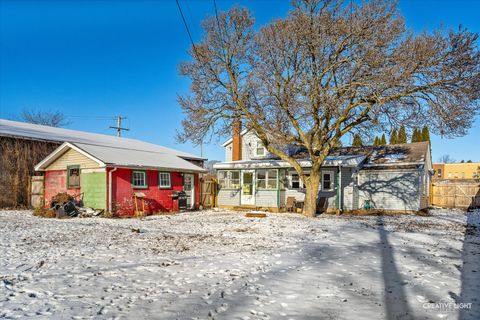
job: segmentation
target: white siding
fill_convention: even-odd
[[[218,195],[217,201],[218,205],[223,206],[221,205],[230,206],[239,206],[240,204],[240,189],[236,190],[228,189],[220,189]]]
[[[276,207],[278,206],[277,197],[277,190],[258,190],[255,195],[255,205],[258,207]]]
[[[242,160],[251,160],[252,158],[259,159],[260,157],[255,157],[255,151],[257,144],[259,140],[257,136],[253,132],[249,131],[242,136]],[[229,162],[232,161],[232,141],[224,147],[225,151],[225,162]],[[271,155],[265,150],[267,156]]]
[[[231,143],[226,146],[225,147],[225,162],[229,162],[232,161],[232,143]]]

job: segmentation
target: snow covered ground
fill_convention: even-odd
[[[29,211],[0,211],[0,318],[50,318],[194,319],[480,319],[480,211],[468,214],[450,210],[434,210],[432,217],[413,216],[381,217],[322,216],[312,219],[293,214],[269,214],[265,219],[245,218],[241,213],[207,211],[148,217],[143,220],[90,218],[62,220],[33,217]]]

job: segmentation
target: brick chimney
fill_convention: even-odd
[[[234,121],[232,128],[232,161],[235,161],[242,160],[242,142],[241,135],[242,125],[241,120],[238,119]]]

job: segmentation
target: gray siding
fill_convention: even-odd
[[[327,198],[327,208],[336,208],[337,190],[337,180],[338,168],[332,167],[334,168],[322,168],[321,171],[322,172],[321,177],[325,171],[333,172],[334,175],[333,180],[334,187],[332,191],[325,191],[323,190],[322,181],[320,181],[320,189],[318,194],[318,198],[323,197],[323,198]]]
[[[217,201],[218,205],[233,206],[239,206],[240,204],[240,189],[236,190],[226,189],[220,189],[218,195]]]
[[[258,190],[255,195],[255,205],[258,207],[278,207],[277,200],[277,190]]]
[[[410,170],[361,170],[359,173],[359,183],[358,187],[359,197],[358,207],[363,208],[365,200],[370,200],[373,208],[387,210],[413,210],[415,211],[420,209],[419,184],[419,174],[415,168]]]
[[[353,179],[353,175],[355,171],[355,168],[344,167],[340,170],[342,170],[341,184],[342,192],[342,210],[353,210],[357,209],[358,193],[356,192],[355,183]]]

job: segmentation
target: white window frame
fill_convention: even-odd
[[[334,171],[322,171],[321,178],[321,190],[324,191],[328,191],[330,192],[335,190],[335,180]],[[331,175],[330,176],[330,188],[328,189],[324,188],[324,180],[325,182],[324,176],[327,174]]]
[[[260,140],[256,142],[255,155],[258,157],[264,157],[266,154],[266,150],[262,142]],[[258,153],[259,149],[263,150],[261,155]]]
[[[279,174],[278,169],[260,169],[256,171],[256,186],[257,190],[277,190],[278,188],[278,180]],[[265,172],[265,178],[263,179],[259,179],[258,175],[259,175],[260,172]],[[275,187],[270,187],[269,185],[272,180],[276,181],[275,182]],[[260,187],[259,184],[260,181],[265,181],[265,187]],[[274,178],[270,178],[270,172],[274,172],[273,171],[276,173]]]
[[[240,189],[240,171],[238,170],[219,170],[218,181],[220,187],[224,189],[236,189],[234,190]],[[235,178],[232,177],[233,173],[237,173],[239,177]],[[236,180],[238,181],[238,185],[233,184],[233,187],[232,185],[232,181],[234,181]],[[225,173],[225,177],[220,177],[220,174],[222,174]],[[222,180],[224,181],[222,184]]]
[[[306,189],[306,186],[300,177],[297,172],[291,172],[289,173],[290,179],[290,183],[289,188],[292,190],[301,190]],[[293,185],[293,176],[297,176],[298,178],[299,187],[298,188],[294,188]],[[310,176],[310,172],[306,172],[305,175],[306,177]]]
[[[148,188],[147,178],[147,174],[146,171],[137,170],[133,170],[132,173],[132,187],[135,188],[144,188],[142,189]],[[139,173],[143,174],[143,183],[144,184],[140,185],[135,184],[136,179],[135,178],[135,174],[136,174]],[[138,178],[137,180],[139,180]]]
[[[158,172],[158,185],[160,189],[170,189],[171,187],[171,173],[169,172]],[[162,182],[166,182],[168,180],[168,184],[162,184]],[[164,178],[162,181],[162,177]],[[167,179],[165,179],[166,177]]]

